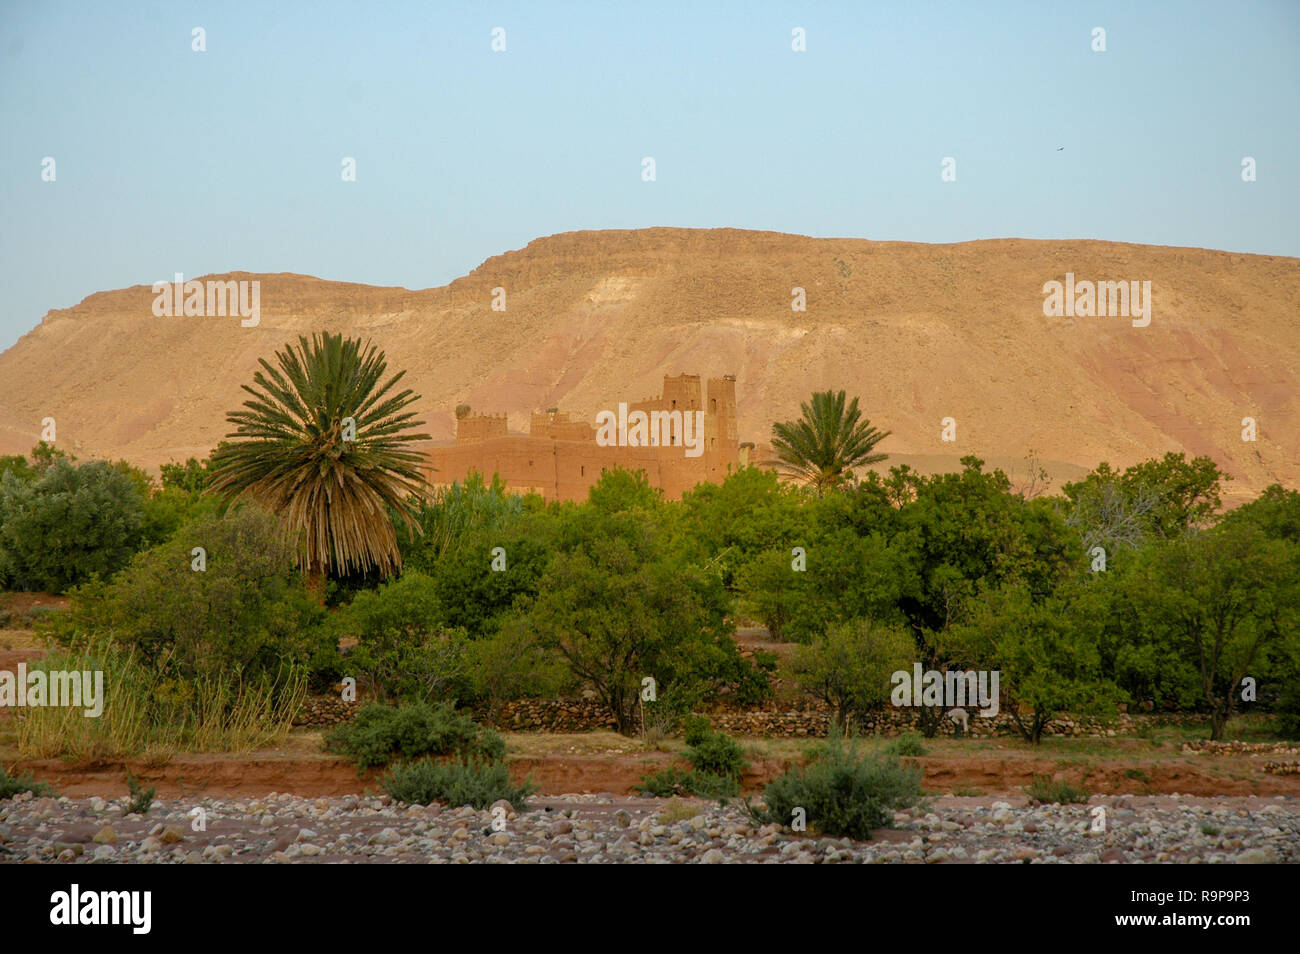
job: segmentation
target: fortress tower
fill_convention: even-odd
[[[528,436],[508,435],[506,416],[465,413],[457,422],[455,446],[433,447],[431,480],[441,485],[464,479],[473,470],[488,478],[498,473],[512,490],[541,493],[546,499],[583,500],[602,473],[613,467],[644,471],[651,486],[661,489],[669,499],[676,499],[702,482],[720,482],[742,465],[736,417],[736,380],[734,374],[707,380],[707,392],[699,375],[665,375],[661,396],[639,401],[626,401],[629,410],[703,413],[703,447],[700,456],[687,456],[681,446],[602,446],[596,442],[596,427],[555,408],[531,414]],[[612,396],[607,407],[613,409],[622,399]]]
[[[476,413],[469,413],[457,420],[456,440],[457,444],[477,443],[493,439],[507,437],[507,419],[505,415],[487,415]]]

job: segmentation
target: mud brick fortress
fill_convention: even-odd
[[[628,403],[627,413],[661,411],[704,412],[703,452],[695,458],[687,455],[683,446],[602,446],[597,443],[597,427],[554,409],[532,413],[528,436],[509,435],[506,415],[466,413],[457,420],[456,444],[430,448],[431,481],[436,487],[463,480],[474,470],[488,480],[497,473],[511,490],[522,493],[536,492],[548,500],[585,500],[604,470],[614,467],[644,471],[651,486],[662,489],[666,498],[675,499],[702,482],[718,483],[747,462],[751,445],[739,445],[736,421],[735,377],[710,378],[704,391],[699,375],[684,375],[665,376],[661,397]]]

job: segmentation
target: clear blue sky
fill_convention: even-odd
[[[340,280],[421,288],[439,285],[535,237],[573,229],[725,226],[876,239],[948,242],[997,237],[1092,238],[1300,256],[1300,2],[1065,2],[545,3],[59,3],[0,0],[0,343],[6,348],[52,308],[71,306],[93,291],[226,270],[291,271]],[[1258,182],[1241,182],[1241,157],[1257,159]],[[1106,28],[1107,53],[1091,52],[1091,29]],[[939,179],[944,156],[957,159],[957,182]],[[791,51],[791,29],[807,30],[807,53]],[[357,160],[357,182],[340,181],[344,156]],[[657,182],[641,181],[643,156],[656,158]],[[507,51],[491,52],[491,29],[505,27]],[[206,53],[190,50],[193,27],[206,29]],[[45,156],[56,159],[56,182],[40,180]]]

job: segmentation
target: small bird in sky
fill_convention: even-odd
[[[1062,147],[1058,147],[1056,151],[1061,151],[1064,149],[1063,145]]]

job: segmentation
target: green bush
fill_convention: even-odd
[[[920,733],[913,731],[908,731],[889,741],[885,747],[885,752],[890,755],[898,757],[923,757],[926,753],[923,743],[923,737]]]
[[[1277,732],[1281,738],[1288,740],[1300,740],[1300,685],[1293,681],[1288,680],[1281,694],[1276,710],[1276,722]]]
[[[451,806],[469,805],[477,809],[486,809],[499,799],[505,799],[518,810],[526,808],[526,798],[537,789],[529,779],[517,787],[511,783],[506,763],[473,757],[440,762],[427,760],[396,765],[380,780],[385,790],[393,799],[402,803],[426,805],[435,801]]]
[[[803,808],[809,828],[823,834],[865,840],[870,838],[872,830],[892,826],[895,811],[915,805],[921,794],[921,771],[892,758],[871,758],[857,752],[856,740],[847,744],[838,736],[831,739],[815,760],[805,766],[789,770],[764,789],[762,809],[747,805],[751,816],[757,824],[777,823],[788,827],[797,808]]]
[[[1085,790],[1075,788],[1065,781],[1053,782],[1048,776],[1035,776],[1033,782],[1025,788],[1025,792],[1034,802],[1042,804],[1057,804],[1086,803],[1091,795]]]
[[[138,547],[144,543],[143,520],[144,495],[126,472],[101,460],[78,465],[60,459],[41,469],[35,479],[26,479],[10,469],[0,475],[0,584],[17,589],[62,592],[97,575],[106,579],[125,566]]]
[[[293,548],[282,540],[274,516],[245,506],[221,518],[211,517],[187,525],[165,544],[141,553],[110,583],[96,582],[80,587],[71,597],[69,610],[53,618],[49,630],[53,640],[67,647],[80,647],[88,636],[105,636],[165,677],[190,682],[203,678],[231,678],[244,682],[264,677],[280,681],[288,668],[308,672],[316,689],[337,680],[339,664],[335,631],[328,625],[328,612],[308,595],[294,563]],[[201,570],[192,551],[200,546],[205,554]]]
[[[738,744],[725,734],[714,730],[706,717],[695,715],[687,715],[683,724],[685,740],[689,747],[685,758],[692,764],[692,771],[671,767],[643,777],[637,790],[656,797],[668,797],[679,795],[724,799],[738,796],[740,789],[739,781],[749,766]]]
[[[466,701],[466,653],[469,643],[465,632],[446,625],[434,582],[422,573],[411,571],[373,591],[359,591],[348,606],[339,610],[334,623],[341,634],[357,638],[358,644],[346,655],[347,671],[357,673],[360,685],[386,702],[443,699],[456,703]]]
[[[734,740],[721,732],[707,731],[690,746],[686,758],[697,772],[726,777],[737,780],[744,774],[748,766],[740,747]]]
[[[496,732],[479,726],[469,717],[458,713],[448,705],[429,706],[420,702],[396,707],[375,704],[364,707],[351,722],[328,733],[325,738],[326,749],[346,756],[357,763],[359,772],[371,767],[428,755],[478,756],[491,760],[501,760],[506,752],[504,742]]]
[[[36,782],[32,774],[28,772],[13,776],[8,775],[4,766],[0,764],[0,800],[8,799],[18,794],[29,792],[37,797],[52,796],[54,792],[51,786],[45,783]]]
[[[694,770],[686,770],[675,767],[670,767],[643,777],[640,784],[634,787],[637,791],[655,797],[693,796],[719,799],[732,798],[739,795],[739,782],[735,777]]]
[[[128,790],[131,800],[126,813],[147,814],[156,796],[156,787],[143,788],[139,780],[128,770],[127,775],[127,782]]]

